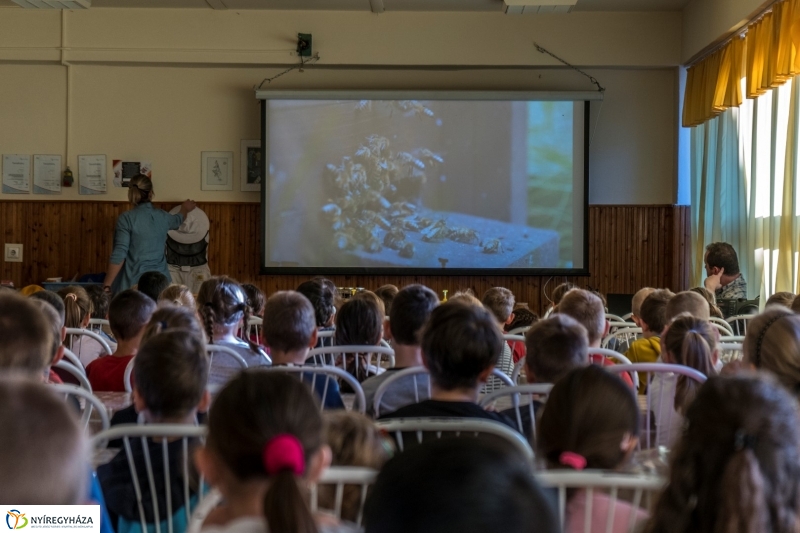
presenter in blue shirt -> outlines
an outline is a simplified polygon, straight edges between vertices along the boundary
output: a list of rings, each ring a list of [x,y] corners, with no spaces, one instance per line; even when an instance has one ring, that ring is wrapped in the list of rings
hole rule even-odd
[[[114,238],[114,245],[104,283],[105,290],[115,293],[133,287],[144,272],[157,271],[162,273],[170,280],[170,275],[165,256],[165,245],[168,231],[179,227],[189,212],[195,209],[196,203],[190,200],[183,202],[179,213],[172,215],[151,205],[154,194],[151,178],[140,174],[131,179],[128,192],[128,198],[134,208],[122,214],[117,220]]]

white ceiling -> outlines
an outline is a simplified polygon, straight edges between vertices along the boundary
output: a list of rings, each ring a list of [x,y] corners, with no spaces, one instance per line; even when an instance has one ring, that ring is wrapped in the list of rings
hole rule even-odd
[[[244,9],[261,9],[304,10],[308,9],[327,10],[370,11],[369,0],[145,0],[93,0],[92,6],[108,8],[118,7],[131,8],[202,8],[209,9],[211,5],[222,4],[233,10]],[[401,11],[472,11],[495,12],[503,11],[504,5],[503,0],[384,0],[386,12]],[[579,0],[573,11],[680,11],[690,0]],[[16,5],[10,0],[0,0],[0,7]]]

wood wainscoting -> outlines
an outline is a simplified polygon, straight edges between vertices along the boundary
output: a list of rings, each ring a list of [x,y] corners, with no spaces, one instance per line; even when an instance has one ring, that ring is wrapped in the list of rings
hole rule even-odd
[[[532,310],[539,312],[547,306],[547,296],[557,284],[566,280],[607,293],[632,293],[644,286],[665,287],[675,291],[689,288],[690,222],[688,207],[667,205],[623,205],[617,206],[589,206],[589,276],[572,278],[533,276],[330,276],[337,285],[373,288],[389,283],[401,286],[411,283],[424,283],[439,293],[446,288],[451,294],[457,290],[471,288],[478,296],[491,286],[504,286],[513,291],[518,302],[527,302]],[[23,259],[21,263],[3,262],[0,268],[0,279],[12,281],[19,287],[53,277],[69,279],[78,274],[105,272],[112,247],[115,219],[130,206],[122,202],[63,201],[24,201],[2,200],[0,204],[0,235],[3,243],[23,243]],[[260,203],[203,203],[199,206],[207,213],[211,221],[209,256],[212,273],[229,275],[241,281],[255,284],[267,293],[294,288],[308,276],[259,276],[260,257]],[[156,204],[163,208],[171,208],[176,204]]]

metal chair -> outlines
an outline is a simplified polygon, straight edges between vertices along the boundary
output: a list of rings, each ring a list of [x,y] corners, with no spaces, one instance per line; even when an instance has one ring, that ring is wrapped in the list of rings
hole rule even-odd
[[[312,375],[310,384],[312,389],[316,390],[315,386],[317,377],[321,375],[325,381],[322,396],[323,400],[327,395],[328,387],[331,380],[335,381],[340,380],[348,383],[355,393],[356,397],[356,402],[354,402],[353,409],[363,414],[366,410],[366,402],[363,390],[359,382],[349,373],[337,367],[322,365],[317,366],[307,365],[296,366],[294,365],[282,365],[278,366],[264,367],[265,371],[290,373],[291,374],[298,374],[301,380],[304,374],[308,374]],[[324,406],[322,401],[320,407],[322,411]]]
[[[590,470],[583,471],[561,470],[540,470],[533,474],[542,487],[556,489],[558,497],[558,509],[563,531],[573,531],[566,524],[567,499],[571,492],[575,498],[575,492],[582,491],[586,501],[585,521],[582,530],[587,533],[599,530],[595,521],[606,523],[605,532],[620,532],[624,523],[615,522],[615,515],[625,517],[618,511],[619,491],[632,492],[630,499],[625,497],[625,507],[630,507],[626,532],[632,533],[641,529],[639,521],[645,517],[634,511],[638,508],[650,509],[654,503],[656,498],[666,484],[666,478],[650,474],[624,474],[613,472]],[[600,492],[610,500],[608,514],[604,516],[592,512],[592,505],[596,492]]]
[[[702,384],[707,380],[707,376],[695,369],[683,365],[656,363],[637,363],[635,364],[623,364],[604,367],[607,371],[617,374],[627,372],[635,376],[638,383],[638,373],[645,371],[648,375],[648,384],[646,396],[647,402],[644,431],[645,445],[641,445],[642,440],[640,438],[640,447],[651,448],[672,441],[672,423],[675,416],[681,416],[674,412],[674,393],[665,394],[663,386],[654,400],[652,383],[655,375],[661,375],[666,381],[675,378],[675,384],[678,376],[684,376]],[[655,439],[652,439],[651,420],[655,422]],[[666,427],[666,435],[663,434]],[[669,386],[668,382],[665,386]]]
[[[626,357],[617,351],[601,348],[589,348],[588,353],[590,360],[593,364],[599,364],[590,356],[597,355],[607,357],[614,360],[616,363],[629,365],[633,363]],[[630,373],[631,379],[633,383],[634,390],[638,390],[639,386],[639,381],[637,373]]]
[[[531,443],[535,443],[535,433],[536,419],[534,409],[534,401],[535,399],[544,403],[554,384],[530,384],[504,388],[482,397],[479,402],[480,406],[485,408],[491,405],[499,399],[505,397],[510,397],[511,401],[511,407],[515,412],[515,417],[513,420],[516,424],[519,432],[528,437]],[[521,396],[525,396],[528,400],[527,403],[520,403]],[[530,423],[529,431],[526,431],[525,424],[525,420]],[[527,419],[523,415],[522,408],[525,408],[527,413]]]
[[[260,345],[262,344],[262,333],[263,320],[261,317],[257,317],[251,316],[248,320],[247,327],[242,329],[244,340],[248,340],[252,335],[255,331],[256,339],[256,343]]]
[[[324,471],[319,481],[310,487],[310,508],[315,514],[320,508],[320,489],[331,485],[333,489],[333,509],[323,508],[326,512],[332,512],[337,519],[342,519],[344,498],[347,487],[351,487],[359,491],[359,505],[355,521],[357,525],[361,526],[365,501],[370,486],[374,484],[378,475],[378,470],[360,467],[331,467]]]
[[[93,448],[98,451],[105,449],[110,440],[122,439],[123,446],[122,451],[126,456],[136,497],[140,524],[143,532],[149,531],[144,509],[143,487],[149,489],[151,508],[155,519],[149,530],[159,533],[165,530],[171,533],[183,525],[181,518],[185,518],[185,525],[191,522],[193,502],[201,502],[204,497],[204,480],[200,476],[198,487],[191,487],[191,481],[197,478],[190,466],[192,462],[190,455],[190,441],[196,440],[203,443],[208,429],[203,426],[159,424],[147,425],[120,425],[99,433],[92,440]],[[170,474],[170,463],[171,455],[177,453],[181,455],[171,462],[179,462],[181,475],[183,502],[183,513],[178,515],[173,507],[172,490],[168,489],[175,480]],[[159,511],[159,494],[163,495],[166,503],[166,516],[162,517]],[[163,471],[163,478],[157,475],[153,466],[160,466]],[[143,461],[137,465],[137,459],[140,447]],[[136,447],[137,456],[133,455]],[[160,462],[156,461],[160,455]],[[179,524],[174,523],[177,518]]]
[[[625,314],[620,317],[624,322],[633,323],[634,323],[632,319],[633,313],[631,312],[626,314]]]
[[[477,437],[483,435],[491,435],[503,439],[512,445],[528,463],[533,464],[534,453],[529,443],[519,432],[515,431],[504,424],[496,421],[471,418],[405,418],[399,419],[380,420],[375,423],[378,428],[392,435],[399,451],[404,451],[405,445],[404,434],[412,434],[416,436],[416,444],[422,444],[424,434],[440,440],[443,433],[453,434],[454,438],[464,435],[471,435]]]
[[[513,383],[517,386],[522,385],[527,383],[527,378],[526,374],[524,374],[526,359],[522,358],[515,364],[514,369],[512,373],[511,379]],[[520,380],[523,378],[525,378],[525,383]]]
[[[745,338],[744,336],[740,335],[736,335],[732,336],[720,336],[719,342],[722,343],[743,343]]]
[[[89,323],[89,329],[96,333],[101,333],[103,326],[110,326],[109,321],[105,319],[94,318],[90,318]]]
[[[92,389],[90,382],[89,382],[84,369],[76,367],[73,363],[63,360],[62,360],[52,366],[52,367],[63,371],[78,381],[79,387],[91,393]]]
[[[721,343],[717,345],[720,360],[724,364],[743,359],[743,347],[742,343]]]
[[[601,347],[605,349],[611,349],[623,353],[627,350],[632,342],[637,339],[642,332],[642,329],[637,327],[625,327],[617,330],[607,336],[602,340]]]
[[[752,314],[746,315],[739,315],[731,316],[725,320],[730,324],[732,331],[734,335],[742,336],[746,334],[747,326],[750,321],[758,315]]]
[[[101,430],[107,430],[110,426],[110,421],[107,409],[101,400],[92,394],[90,389],[69,384],[55,384],[50,385],[56,392],[65,396],[65,398],[74,397],[77,401],[81,414],[81,423],[86,430],[89,426],[89,423],[94,409],[97,412],[101,423]]]
[[[605,313],[605,317],[607,321],[612,322],[626,323],[625,319],[615,314],[607,313]]]
[[[90,330],[78,328],[66,328],[66,333],[69,340],[69,349],[74,351],[73,347],[74,345],[74,336],[84,336],[89,337],[97,341],[106,352],[106,355],[111,355],[113,352],[107,342],[102,336],[95,332]]]
[[[85,376],[85,368],[84,366],[76,354],[67,348],[65,346],[64,351],[63,360],[65,360],[72,364],[75,368],[82,372]]]
[[[532,327],[530,326],[520,326],[522,327],[515,328],[511,330],[506,334],[511,335],[516,335],[523,336],[523,341],[524,339],[524,334]]]
[[[354,373],[357,378],[362,377],[366,378],[371,374],[376,375],[382,373],[387,368],[393,368],[395,364],[394,352],[391,348],[382,346],[349,345],[335,346],[316,348],[309,351],[307,358],[312,360],[316,364],[339,367],[348,372],[347,356],[352,354]],[[364,363],[367,368],[362,368],[360,358],[365,358]],[[365,376],[359,376],[363,369]]]
[[[735,334],[732,325],[727,321],[723,319],[716,317],[710,317],[710,322],[715,325],[718,326],[721,332],[724,330],[726,332],[721,334],[730,336]]]

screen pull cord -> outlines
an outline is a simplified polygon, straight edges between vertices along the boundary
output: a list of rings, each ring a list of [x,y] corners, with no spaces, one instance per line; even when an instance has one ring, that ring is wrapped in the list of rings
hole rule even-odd
[[[303,60],[302,57],[299,65],[295,65],[271,77],[266,78],[254,89],[258,90],[262,88],[265,83],[270,83],[274,80],[294,70],[300,69],[298,70],[302,73],[304,65],[316,63],[320,58],[319,53],[315,53],[313,56],[306,60]]]
[[[597,79],[571,64],[565,60],[554,54],[537,43],[533,43],[538,52],[546,54],[552,57],[561,63],[589,79],[590,82],[596,86],[599,92],[604,93],[605,89],[599,82]],[[590,136],[589,145],[591,146],[597,126],[604,101],[605,100],[601,100],[597,116],[595,119],[595,126]]]

